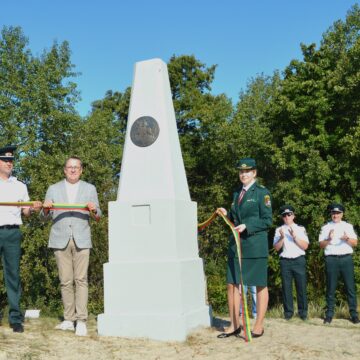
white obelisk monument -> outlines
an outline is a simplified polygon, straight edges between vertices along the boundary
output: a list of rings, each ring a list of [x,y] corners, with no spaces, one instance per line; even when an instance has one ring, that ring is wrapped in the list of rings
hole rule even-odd
[[[136,63],[125,143],[120,176],[120,182],[117,200],[109,203],[109,262],[104,265],[104,313],[98,316],[98,334],[108,336],[143,337],[161,340],[185,340],[191,329],[201,326],[210,326],[211,316],[205,297],[205,286],[203,263],[198,254],[197,231],[197,204],[191,201],[179,141],[166,64],[158,58]]]

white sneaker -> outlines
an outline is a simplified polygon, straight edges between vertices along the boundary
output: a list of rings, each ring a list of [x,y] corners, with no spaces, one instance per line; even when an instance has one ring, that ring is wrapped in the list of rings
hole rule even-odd
[[[76,330],[75,334],[78,336],[85,336],[87,335],[87,331],[86,322],[82,321],[77,321]]]
[[[75,330],[73,321],[65,320],[59,324],[54,328],[58,330],[69,331],[73,331]]]

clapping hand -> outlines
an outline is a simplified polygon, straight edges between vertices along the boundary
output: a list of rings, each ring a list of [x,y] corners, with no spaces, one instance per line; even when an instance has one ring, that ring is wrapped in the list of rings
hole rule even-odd
[[[295,236],[296,237],[294,229],[291,227],[289,227],[289,232],[292,238],[295,240]]]
[[[346,242],[349,240],[349,237],[346,233],[345,231],[344,234],[340,239]]]
[[[282,240],[285,236],[285,234],[283,228],[281,227],[279,231],[281,238]]]

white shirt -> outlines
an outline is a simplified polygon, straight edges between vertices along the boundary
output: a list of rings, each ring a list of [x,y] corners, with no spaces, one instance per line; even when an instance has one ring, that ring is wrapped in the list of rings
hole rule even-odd
[[[8,202],[29,201],[29,197],[26,185],[20,181],[17,180],[16,177],[11,176],[6,180],[0,179],[0,202]],[[7,225],[22,225],[21,212],[21,207],[13,206],[0,206],[0,226]]]
[[[246,191],[248,191],[251,186],[257,181],[255,180],[254,179],[251,183],[246,186],[243,186],[242,190],[243,189]]]
[[[74,184],[71,183],[65,180],[65,184],[68,200],[70,204],[73,203],[75,203],[79,187],[80,182],[79,181]]]
[[[66,180],[65,181],[65,186],[68,200],[70,204],[71,204],[75,203],[79,187],[80,182],[78,181],[74,184],[71,183]],[[71,236],[73,236],[73,232],[70,224],[71,232]]]
[[[329,239],[329,234],[331,230],[334,230],[334,236],[332,242],[331,240],[324,250],[325,256],[332,255],[344,255],[353,253],[353,247],[343,240],[339,239],[346,233],[346,235],[353,239],[357,239],[357,236],[352,225],[344,221],[336,223],[332,221],[329,222],[321,228],[321,232],[319,236],[319,242]]]
[[[280,257],[292,259],[292,258],[296,258],[300,256],[305,255],[305,250],[301,249],[295,242],[289,231],[290,226],[284,224],[283,226],[277,228],[275,234],[273,242],[274,245],[281,239],[280,229],[282,229],[284,233],[284,240]],[[291,226],[294,232],[295,236],[299,239],[309,243],[309,240],[305,228],[294,223]]]

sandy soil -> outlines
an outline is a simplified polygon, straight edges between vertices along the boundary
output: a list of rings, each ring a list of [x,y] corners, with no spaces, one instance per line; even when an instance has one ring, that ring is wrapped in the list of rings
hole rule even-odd
[[[358,359],[360,352],[360,325],[354,325],[347,320],[341,319],[334,319],[331,325],[323,325],[321,319],[310,319],[304,322],[297,318],[287,321],[280,319],[267,319],[264,337],[253,339],[252,343],[246,343],[243,338],[233,337],[219,340],[216,336],[224,325],[228,325],[226,319],[216,318],[212,328],[199,329],[190,334],[186,342],[162,342],[145,339],[134,339],[97,336],[95,319],[89,320],[89,335],[83,338],[77,337],[71,332],[64,332],[53,329],[57,322],[56,319],[41,318],[29,320],[25,324],[25,333],[16,335],[6,324],[0,327],[0,360],[9,359],[75,359],[79,360],[126,359],[143,360],[152,359],[156,360],[163,359],[251,359]]]

